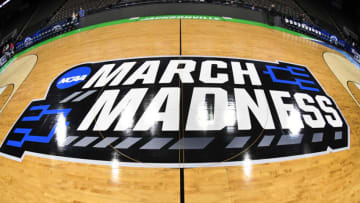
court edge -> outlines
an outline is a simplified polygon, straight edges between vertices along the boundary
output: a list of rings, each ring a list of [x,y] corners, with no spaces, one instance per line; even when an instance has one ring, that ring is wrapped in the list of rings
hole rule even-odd
[[[209,167],[240,166],[244,165],[245,161],[229,161],[227,162],[189,163],[151,163],[129,162],[116,162],[117,167],[132,167],[155,168],[188,168]],[[27,155],[54,160],[64,161],[76,163],[92,164],[99,165],[105,165],[112,166],[115,164],[111,161],[103,161],[86,159],[76,158],[62,157],[64,156],[49,155],[28,151],[25,150],[23,154],[20,158],[16,157],[0,152],[0,157],[4,157],[18,162],[22,162],[23,158]],[[258,164],[278,162],[289,161],[304,158],[308,158],[342,151],[349,150],[351,145],[350,132],[350,126],[344,117],[345,122],[348,127],[348,147],[338,148],[340,149],[333,149],[329,147],[325,151],[308,154],[297,155],[284,157],[263,159],[257,160],[251,160],[251,164]],[[31,100],[34,101],[39,101],[45,99],[49,92],[51,86],[54,82],[54,79],[48,87],[44,97],[42,98]],[[3,140],[0,146],[2,146],[11,130],[21,117],[19,116],[16,121],[9,130],[9,131]],[[130,57],[124,59],[149,58],[154,57],[152,56],[145,57]],[[324,88],[322,86],[320,82],[315,78],[315,79],[324,90],[326,95],[328,95]],[[82,63],[72,66],[68,70],[73,68],[79,65],[86,64]],[[20,115],[22,115],[31,103],[30,102]],[[267,61],[254,59],[254,61],[269,62]],[[175,56],[177,55],[170,55],[166,56],[157,56],[160,57],[164,57]],[[186,57],[190,57],[194,55],[180,55]],[[283,61],[275,60],[276,64]],[[206,56],[209,57],[220,57],[218,56]],[[233,57],[221,57],[224,58],[235,58]],[[112,61],[110,60],[104,60],[103,62]],[[336,106],[339,110],[339,108],[335,101]],[[62,74],[61,72],[56,78]],[[245,58],[237,58],[240,59],[247,59]],[[299,64],[289,63],[292,64],[297,65]],[[202,57],[201,55],[196,57]],[[87,62],[90,63],[95,63],[93,62]]]
[[[168,20],[181,19],[204,20],[212,20],[219,21],[232,22],[246,24],[263,27],[270,29],[276,30],[311,40],[316,40],[309,36],[293,31],[289,30],[285,28],[275,26],[271,26],[263,23],[247,20],[239,19],[228,17],[213,16],[203,15],[161,15],[159,16],[133,17],[129,18],[112,21],[101,23],[81,28],[59,35],[36,44],[18,53],[14,56],[0,69],[0,73],[6,69],[11,63],[19,57],[31,51],[32,50],[49,43],[56,40],[75,34],[86,31],[98,28],[114,25],[133,22],[152,20]]]

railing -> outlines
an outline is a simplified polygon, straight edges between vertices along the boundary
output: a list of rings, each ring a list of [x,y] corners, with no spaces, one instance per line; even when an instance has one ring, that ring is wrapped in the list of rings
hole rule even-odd
[[[73,21],[69,19],[68,19],[56,23],[50,26],[44,28],[38,31],[34,34],[25,38],[24,40],[17,42],[15,46],[16,52],[18,52],[24,49],[25,48],[32,46],[34,44],[53,37],[66,32],[70,31],[74,29],[77,22],[78,21]]]
[[[310,24],[306,22],[303,22],[297,19],[290,17],[284,17],[283,20],[284,24],[288,29],[293,30],[297,32],[302,33],[304,34],[325,42],[346,50],[351,46],[340,39],[336,36],[330,33],[318,26]]]
[[[306,22],[302,22],[294,17],[283,17],[283,23],[286,28],[302,33],[312,37],[334,45],[343,49],[354,56],[354,58],[360,58],[357,51],[352,47],[334,35],[330,34],[325,30],[315,25]],[[23,40],[16,43],[15,48],[15,52],[19,52],[26,48],[30,47],[34,44],[56,36],[58,35],[75,29],[77,22],[77,20],[66,19],[44,28],[38,31],[32,35],[27,37]],[[122,2],[111,6],[111,8],[120,8],[130,6],[147,4],[162,3],[205,3],[205,1],[199,0],[152,0],[148,1],[140,0],[128,2]],[[267,12],[268,11],[253,7],[253,5],[247,5],[242,2],[238,1],[212,1],[212,3],[235,6],[256,10]],[[90,14],[103,11],[106,8],[101,8],[91,11],[86,12]],[[1,64],[5,61],[2,56],[0,62],[0,67],[4,64]]]
[[[299,20],[292,17],[284,17],[283,20],[284,25],[289,29],[312,37],[316,39],[320,40],[344,50],[353,56],[354,59],[359,63],[360,63],[360,55],[356,49],[344,41],[340,39],[336,36],[330,33],[318,26],[313,25],[306,22],[302,22]]]

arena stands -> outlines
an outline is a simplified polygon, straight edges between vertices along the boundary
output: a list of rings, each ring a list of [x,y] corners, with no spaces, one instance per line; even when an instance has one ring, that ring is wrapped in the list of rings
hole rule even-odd
[[[93,10],[103,8],[117,3],[119,1],[117,0],[79,0],[75,1],[71,0],[67,0],[54,16],[51,19],[47,25],[51,25],[57,22],[71,17],[73,12],[78,12],[80,8],[80,7],[84,9],[86,13]]]
[[[27,36],[32,34],[44,27],[46,26],[52,15],[54,15],[59,7],[66,1],[64,0],[59,0],[55,1],[51,4],[43,3],[41,7],[36,7],[38,8],[34,11],[25,25],[23,30],[22,35]]]
[[[103,0],[99,1],[95,0],[85,0],[71,1],[69,0],[64,4],[54,16],[48,24],[49,25],[61,20],[71,17],[73,11],[77,12],[82,4],[83,9],[87,12],[91,12],[96,9],[99,9],[111,6],[116,7],[123,7],[139,5],[147,4],[162,3],[167,3],[171,2],[176,3],[205,3],[204,0]],[[274,10],[282,15],[289,16],[293,16],[299,19],[302,15],[306,20],[306,21],[311,22],[310,18],[304,15],[304,13],[297,4],[292,1],[276,0],[234,0],[232,1],[206,1],[208,3],[212,3],[228,5],[237,6],[241,6],[251,8],[253,5],[254,7],[266,10],[270,9],[272,4],[276,5]]]
[[[300,18],[304,18],[304,20],[310,23],[312,23],[311,19],[307,16],[304,12],[294,1],[274,0],[268,1],[270,0],[244,0],[243,2],[248,5],[254,5],[255,7],[259,7],[269,11],[270,8],[273,3],[275,7],[275,11],[280,14],[286,16],[291,16],[300,19]]]
[[[349,43],[351,43],[355,40],[358,41],[358,36],[350,34],[346,28],[351,28],[352,30],[356,30],[356,26],[353,22],[358,22],[347,18],[346,16],[342,15],[338,8],[325,4],[320,1],[304,0],[297,0],[293,2],[295,2],[306,12],[308,16],[312,19],[319,25],[325,29],[339,36]]]
[[[308,9],[310,0],[223,0],[219,0],[215,1],[211,0],[62,0],[51,3],[45,0],[41,0],[37,7],[31,7],[31,14],[27,14],[27,19],[23,19],[24,25],[17,25],[20,29],[14,51],[18,52],[34,44],[72,30],[76,28],[77,24],[77,20],[72,20],[71,18],[74,12],[78,13],[80,8],[85,9],[85,15],[91,15],[95,13],[99,14],[102,10],[112,9],[112,10],[141,5],[160,4],[189,4],[193,5],[210,4],[222,5],[221,8],[226,10],[226,6],[236,7],[254,10],[267,14],[270,13],[283,20],[275,26],[281,26],[299,33],[305,34],[310,37],[330,43],[340,48],[349,50],[350,44],[354,44],[353,42],[343,38],[343,36],[336,27],[336,23],[326,18],[326,13],[319,9],[320,14],[315,13],[314,8]],[[265,22],[273,25],[274,18],[270,19],[269,15],[263,15],[265,19],[263,23]],[[318,14],[319,18],[313,17]],[[224,11],[224,16],[227,14]]]

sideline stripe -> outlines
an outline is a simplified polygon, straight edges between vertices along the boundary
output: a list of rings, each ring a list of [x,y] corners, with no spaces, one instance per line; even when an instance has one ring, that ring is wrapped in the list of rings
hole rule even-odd
[[[85,93],[81,95],[73,100],[71,101],[74,102],[79,102],[83,100],[97,91],[98,90],[90,90]]]
[[[140,148],[140,149],[145,150],[153,150],[157,149],[158,150],[160,149],[172,140],[174,138],[154,138],[152,139]]]
[[[198,150],[203,149],[210,144],[210,142],[214,140],[214,137],[185,137],[178,141],[169,148],[171,150],[178,150],[180,149],[180,145],[182,150],[187,149],[194,149]]]
[[[117,137],[106,137],[94,146],[96,148],[105,148],[114,142],[119,138]]]
[[[310,39],[314,39],[312,37],[299,33],[281,27],[271,26],[263,23],[252,21],[240,19],[225,17],[214,16],[200,15],[163,15],[161,16],[135,17],[106,22],[77,29],[54,37],[38,43],[18,53],[14,56],[0,69],[0,73],[7,68],[7,66],[13,62],[16,59],[22,55],[27,53],[32,50],[56,40],[75,34],[86,31],[98,28],[114,25],[133,22],[152,20],[163,20],[182,19],[205,20],[214,20],[219,21],[232,22],[246,24],[263,27],[288,33],[296,36],[303,37]]]
[[[133,145],[140,140],[142,139],[138,137],[129,137],[127,138],[126,138],[117,145],[114,147],[117,149],[127,149],[131,147]]]
[[[65,103],[71,100],[77,96],[82,93],[82,91],[79,91],[75,92],[65,98],[58,103]]]
[[[85,147],[89,145],[97,139],[99,138],[97,137],[85,137],[83,138],[79,141],[74,144],[73,146],[78,147]]]

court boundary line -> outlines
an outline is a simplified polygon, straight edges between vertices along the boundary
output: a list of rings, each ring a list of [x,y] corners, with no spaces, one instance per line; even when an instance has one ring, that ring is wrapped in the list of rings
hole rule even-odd
[[[182,165],[180,164],[184,164],[185,160],[184,139],[184,132],[183,107],[183,95],[184,97],[183,89],[183,85],[181,79],[179,78],[180,95],[179,108],[180,113],[179,116],[179,127],[180,129],[178,133],[179,135],[179,162],[180,170],[179,168],[180,194],[180,203],[184,203],[185,201],[185,183],[184,168],[180,166]],[[182,22],[180,18],[179,20],[179,56],[183,55],[182,54]]]
[[[132,59],[145,58],[178,57],[198,57],[217,58],[238,59],[249,60],[272,63],[284,63],[302,66],[306,67],[311,74],[314,75],[310,69],[305,65],[301,65],[294,63],[277,60],[274,62],[263,60],[246,58],[234,57],[212,56],[186,55],[165,55],[161,56],[130,57],[124,58],[89,62],[81,63],[70,67],[66,70],[58,74],[49,85],[45,94],[43,98],[33,99],[26,107],[18,117],[8,131],[5,137],[1,142],[0,147],[4,144],[7,137],[26,109],[30,106],[33,101],[40,101],[45,100],[49,92],[50,88],[55,81],[55,79],[65,72],[73,68],[84,64],[104,62],[112,61],[117,60],[125,60]],[[203,162],[185,163],[179,166],[179,163],[149,163],[127,162],[118,162],[118,166],[132,167],[155,168],[188,168],[211,167],[236,166],[243,165],[246,161],[230,161],[226,162],[209,162],[201,163]],[[112,161],[106,161],[87,159],[67,157],[40,153],[28,151],[25,150],[20,158],[1,152],[0,151],[0,156],[16,161],[21,162],[26,155],[31,155],[37,157],[70,162],[76,163],[80,163],[100,165],[108,165],[112,166]],[[329,145],[325,151],[324,151],[307,154],[296,155],[283,157],[262,159],[256,160],[251,160],[251,164],[257,164],[279,162],[295,160],[297,159],[313,157],[342,151],[349,150],[351,146],[350,127],[343,113],[345,123],[348,127],[347,137],[348,141],[348,146],[336,149],[332,149]],[[326,95],[333,99],[326,91],[316,77],[313,77],[319,85],[324,91],[325,95]],[[342,112],[334,99],[335,106]]]
[[[0,68],[0,74],[15,60],[21,56],[31,51],[32,50],[56,40],[82,32],[92,30],[98,28],[110,26],[120,24],[135,22],[153,20],[172,20],[179,19],[202,20],[211,20],[238,23],[252,25],[266,28],[283,32],[293,35],[311,40],[316,40],[308,35],[303,34],[284,28],[276,26],[272,26],[264,23],[236,18],[204,15],[157,15],[159,16],[154,16],[134,17],[105,22],[85,27],[76,29],[69,32],[58,35],[54,37],[38,43],[33,45],[30,47],[18,53],[11,58],[4,66]]]

